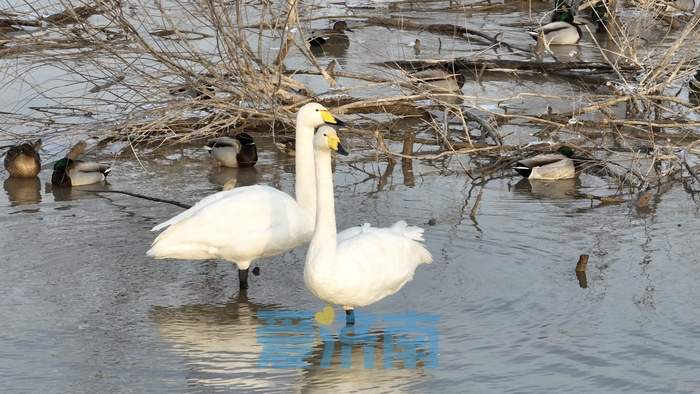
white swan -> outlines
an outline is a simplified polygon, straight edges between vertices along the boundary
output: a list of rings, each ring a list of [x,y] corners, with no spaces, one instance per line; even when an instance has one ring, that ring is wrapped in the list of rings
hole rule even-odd
[[[397,292],[406,283],[411,280],[418,265],[432,262],[431,255],[420,242],[423,238],[423,228],[409,226],[402,220],[388,228],[372,228],[369,224],[350,228],[336,235],[333,186],[331,167],[331,149],[346,155],[333,128],[322,125],[314,138],[314,154],[316,177],[316,222],[314,234],[306,257],[304,275],[306,285],[314,295],[327,302],[343,306],[346,312],[346,324],[354,324],[354,308],[369,305]]]
[[[296,200],[287,194],[271,187],[259,185],[237,188],[208,196],[189,209],[154,227],[152,232],[168,227],[154,241],[147,255],[156,259],[171,258],[201,260],[208,259],[223,259],[238,265],[240,289],[247,289],[248,268],[253,260],[278,255],[309,241],[313,233],[315,218],[315,188],[312,140],[315,128],[325,123],[341,124],[319,103],[308,103],[299,110],[296,120],[296,177],[295,184]]]

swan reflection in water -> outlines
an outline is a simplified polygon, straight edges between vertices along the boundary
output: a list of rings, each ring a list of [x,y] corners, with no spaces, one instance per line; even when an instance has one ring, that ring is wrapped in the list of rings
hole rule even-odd
[[[304,347],[300,364],[295,367],[265,363],[265,352],[276,351],[283,347],[260,340],[261,329],[281,329],[284,335],[284,326],[266,326],[272,315],[289,313],[277,305],[264,305],[249,301],[244,291],[225,304],[213,305],[209,304],[174,307],[157,307],[152,310],[151,316],[161,337],[173,344],[174,350],[185,358],[190,372],[187,379],[189,384],[211,388],[266,392],[280,391],[285,392],[350,392],[367,389],[383,392],[404,392],[427,379],[430,373],[421,360],[415,367],[396,361],[386,368],[383,358],[386,350],[386,341],[391,341],[394,336],[388,335],[384,329],[371,331],[356,327],[320,326],[312,317],[314,312],[302,312],[308,320],[303,324],[311,327],[308,345]],[[367,356],[369,350],[373,356],[373,363],[369,364]],[[394,360],[401,359],[400,353],[394,353]],[[395,352],[401,350],[394,345]]]
[[[208,304],[173,307],[155,307],[151,312],[151,316],[161,337],[172,343],[176,352],[184,356],[191,371],[187,378],[189,384],[226,388],[234,388],[247,391],[270,392],[280,386],[280,381],[287,381],[299,373],[295,370],[290,370],[259,367],[259,358],[263,350],[263,345],[257,342],[257,329],[262,323],[257,317],[258,311],[270,311],[279,309],[278,305],[264,305],[249,301],[245,291],[241,291],[225,304]]]
[[[355,331],[358,327],[343,327],[334,334],[325,338],[315,346],[311,355],[307,360],[311,366],[303,370],[303,376],[295,388],[298,392],[321,393],[332,392],[336,393],[365,392],[396,393],[417,391],[417,386],[431,377],[430,369],[431,365],[420,356],[430,349],[418,349],[419,354],[408,355],[408,362],[402,362],[401,349],[395,342],[396,337],[384,329],[363,331],[360,327],[359,332]],[[410,365],[416,355],[419,359],[415,365]],[[402,349],[413,351],[412,346],[408,346]],[[388,353],[392,348],[394,353]]]
[[[39,204],[42,200],[41,195],[41,182],[38,177],[28,178],[9,177],[4,181],[3,186],[7,194],[11,206]]]

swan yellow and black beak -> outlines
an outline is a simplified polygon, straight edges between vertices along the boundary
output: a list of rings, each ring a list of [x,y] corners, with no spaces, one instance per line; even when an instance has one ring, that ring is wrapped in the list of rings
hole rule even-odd
[[[337,151],[340,155],[346,156],[349,154],[348,153],[343,147],[340,143],[340,139],[335,135],[329,135],[328,138],[328,145],[331,150]]]
[[[324,122],[328,124],[330,124],[340,126],[344,126],[347,124],[346,123],[334,117],[329,111],[325,110],[321,110],[320,113]]]

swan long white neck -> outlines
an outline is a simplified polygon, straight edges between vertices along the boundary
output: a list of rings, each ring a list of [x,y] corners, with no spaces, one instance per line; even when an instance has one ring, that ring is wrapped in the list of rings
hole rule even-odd
[[[334,255],[337,247],[337,232],[335,215],[333,182],[331,166],[331,155],[329,150],[324,151],[316,150],[314,154],[316,182],[316,213],[314,234],[310,245],[309,252],[312,256],[312,260],[326,261],[324,258],[318,258],[320,253]]]
[[[314,131],[313,127],[303,125],[299,118],[297,118],[296,126],[295,149],[295,194],[297,202],[310,216],[311,223],[315,222],[316,206],[316,192],[313,154],[314,156],[313,141]]]

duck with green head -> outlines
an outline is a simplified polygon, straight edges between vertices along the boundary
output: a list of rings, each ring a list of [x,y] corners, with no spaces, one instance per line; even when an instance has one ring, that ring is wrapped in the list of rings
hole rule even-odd
[[[104,181],[112,169],[107,165],[93,162],[87,162],[76,159],[84,150],[87,144],[83,141],[80,142],[74,146],[64,158],[59,160],[54,164],[54,168],[52,176],[52,184],[55,186],[72,187],[93,184]]]
[[[550,153],[537,155],[517,162],[513,168],[519,174],[524,177],[530,179],[550,180],[569,179],[576,177],[575,166],[572,158],[574,154],[573,149],[567,146],[561,146],[556,153]]]
[[[573,16],[571,8],[567,2],[563,0],[556,0],[554,5],[555,9],[553,10],[550,22],[569,22],[573,21]]]
[[[528,33],[537,41],[542,34],[546,45],[575,45],[580,41],[582,34],[581,26],[585,25],[584,21],[575,17],[565,3],[559,8],[557,8],[553,14],[551,22],[536,29],[530,30]]]
[[[10,147],[6,154],[4,161],[4,166],[11,177],[22,178],[32,178],[37,176],[41,168],[41,161],[38,151],[41,147],[43,140],[39,139],[32,143],[27,142]]]

